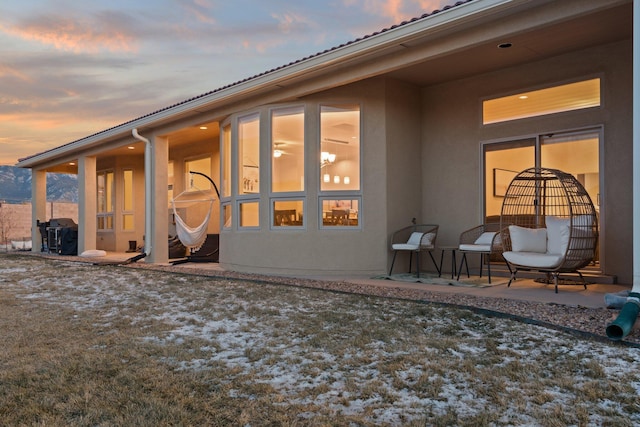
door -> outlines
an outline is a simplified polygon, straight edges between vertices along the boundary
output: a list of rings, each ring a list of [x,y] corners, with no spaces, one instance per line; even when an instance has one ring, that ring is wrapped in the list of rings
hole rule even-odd
[[[600,198],[601,177],[600,164],[600,152],[602,141],[601,129],[595,129],[541,135],[503,142],[487,143],[483,145],[484,172],[484,205],[485,221],[492,222],[499,220],[500,213],[505,191],[511,180],[517,173],[525,169],[536,166],[561,170],[575,176],[585,188],[594,203],[599,216],[600,243],[604,234]],[[600,264],[604,261],[597,259]]]

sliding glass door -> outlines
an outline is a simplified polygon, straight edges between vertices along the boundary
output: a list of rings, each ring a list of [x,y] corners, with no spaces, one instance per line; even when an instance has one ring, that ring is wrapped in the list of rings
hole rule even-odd
[[[600,150],[602,137],[600,129],[586,130],[542,135],[507,141],[489,143],[483,144],[484,174],[484,205],[485,221],[490,222],[498,222],[506,188],[517,173],[525,169],[536,166],[557,169],[570,173],[576,177],[586,189],[592,200],[600,217],[600,235],[604,233],[602,222],[603,213],[600,209]]]

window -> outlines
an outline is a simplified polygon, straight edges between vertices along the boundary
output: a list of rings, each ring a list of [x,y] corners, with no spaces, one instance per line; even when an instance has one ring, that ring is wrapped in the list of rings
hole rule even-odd
[[[323,199],[321,204],[322,210],[321,214],[323,227],[330,227],[359,226],[359,213],[360,199]]]
[[[600,78],[589,80],[542,89],[484,101],[483,106],[483,124],[488,124],[538,116],[600,106],[601,105]]]
[[[239,178],[238,181],[239,185],[238,194],[256,194],[260,192],[259,181],[260,172],[259,155],[260,142],[259,137],[259,114],[256,113],[239,119],[238,124],[238,155],[239,163],[238,174]]]
[[[231,197],[231,125],[225,125],[222,130],[222,160],[221,162],[222,172],[221,197]]]
[[[133,192],[134,188],[133,181],[133,170],[127,169],[123,171],[123,197],[122,220],[122,229],[128,231],[134,230],[134,196]]]
[[[292,199],[290,200],[277,200],[273,202],[273,208],[272,223],[273,227],[289,227],[296,226],[300,227],[304,225],[303,218],[304,220],[304,200]]]
[[[239,227],[259,227],[259,202],[239,202]]]
[[[360,106],[348,105],[340,106],[321,106],[320,113],[320,145],[321,151],[319,160],[321,164],[320,171],[320,191],[360,191]]]
[[[271,150],[272,168],[272,192],[287,192],[304,191],[304,107],[292,107],[272,111],[271,118],[272,146]]]
[[[97,173],[97,230],[113,230],[114,226],[113,222],[114,202],[113,193],[114,195],[114,174],[111,170]]]

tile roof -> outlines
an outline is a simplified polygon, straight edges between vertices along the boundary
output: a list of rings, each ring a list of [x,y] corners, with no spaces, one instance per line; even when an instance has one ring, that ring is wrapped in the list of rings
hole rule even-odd
[[[324,50],[261,73],[246,78],[179,102],[114,126],[57,147],[34,155],[19,159],[20,162],[51,151],[100,135],[140,120],[191,102],[239,85],[287,68],[292,66],[340,49],[363,41],[387,32],[426,18],[476,0],[460,0],[453,4],[445,6],[441,9],[437,9],[406,21],[399,23],[345,43]]]

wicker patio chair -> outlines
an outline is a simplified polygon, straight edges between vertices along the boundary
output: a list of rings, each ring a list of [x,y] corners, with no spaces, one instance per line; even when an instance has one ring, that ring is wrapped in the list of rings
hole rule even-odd
[[[435,245],[439,226],[431,224],[415,224],[403,228],[394,232],[391,237],[391,249],[394,253],[389,273],[391,275],[398,251],[405,251],[409,252],[409,271],[411,274],[411,264],[414,252],[416,254],[417,262],[417,277],[420,278],[420,252],[428,252],[439,276],[440,276],[440,269],[433,256],[432,251],[435,250]]]
[[[503,248],[501,243],[500,232],[500,223],[486,223],[467,230],[461,233],[459,241],[458,251],[463,254],[458,271],[457,279],[459,281],[463,266],[466,266],[467,277],[470,277],[467,254],[480,254],[480,277],[482,277],[483,266],[486,262],[487,268],[488,283],[491,283],[491,258],[497,256],[502,257]],[[506,267],[510,268],[509,263]]]

